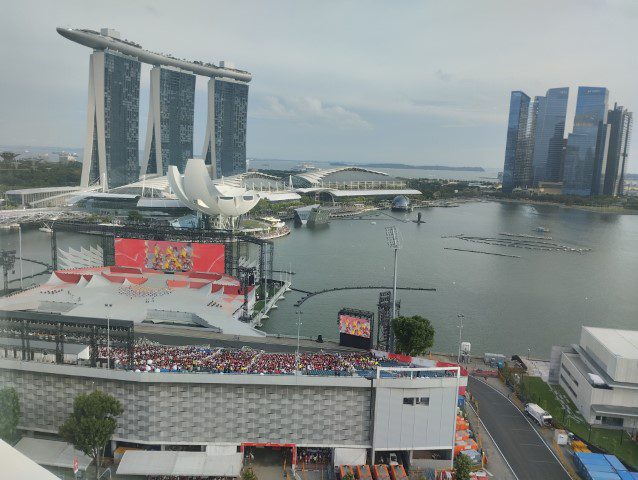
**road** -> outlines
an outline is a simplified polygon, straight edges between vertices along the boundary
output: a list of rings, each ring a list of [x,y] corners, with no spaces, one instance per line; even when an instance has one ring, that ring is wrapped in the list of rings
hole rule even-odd
[[[492,387],[473,377],[468,378],[468,389],[478,401],[480,417],[486,429],[489,433],[519,480],[570,480],[569,476],[548,446],[547,446],[523,413],[503,395]]]

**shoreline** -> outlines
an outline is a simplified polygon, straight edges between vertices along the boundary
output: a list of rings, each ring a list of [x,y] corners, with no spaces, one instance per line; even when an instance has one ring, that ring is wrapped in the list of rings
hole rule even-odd
[[[536,200],[514,199],[506,199],[488,198],[484,200],[500,203],[513,203],[533,205],[544,205],[553,206],[561,208],[581,210],[596,213],[623,215],[638,215],[638,210],[626,209],[618,207],[603,207],[580,205],[568,205],[558,202],[545,202]]]

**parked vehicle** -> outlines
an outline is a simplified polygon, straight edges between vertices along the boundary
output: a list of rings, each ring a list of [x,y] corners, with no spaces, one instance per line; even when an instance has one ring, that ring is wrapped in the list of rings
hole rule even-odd
[[[551,425],[553,419],[551,415],[535,403],[529,403],[525,405],[525,412],[530,416],[541,426],[547,426]]]

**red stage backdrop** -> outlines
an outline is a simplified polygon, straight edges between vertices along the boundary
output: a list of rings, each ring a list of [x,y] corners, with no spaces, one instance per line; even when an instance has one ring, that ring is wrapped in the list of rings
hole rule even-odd
[[[224,273],[224,244],[205,244],[185,242],[161,241],[115,238],[115,261],[117,266],[146,268],[168,272],[185,272],[190,271]]]
[[[353,335],[365,338],[370,338],[371,332],[370,323],[369,319],[354,317],[349,315],[341,314],[339,317],[339,331],[344,334]]]

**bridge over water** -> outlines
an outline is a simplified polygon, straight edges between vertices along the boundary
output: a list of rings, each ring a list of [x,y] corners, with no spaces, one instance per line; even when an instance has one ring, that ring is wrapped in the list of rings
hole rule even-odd
[[[350,290],[392,290],[393,286],[374,286],[355,286],[335,287],[313,292],[291,287],[290,290],[305,294],[305,296],[297,301],[294,305],[296,307],[300,306],[307,300],[317,295],[332,292]],[[416,287],[401,287],[397,286],[397,290],[418,291],[436,291],[436,288]]]

